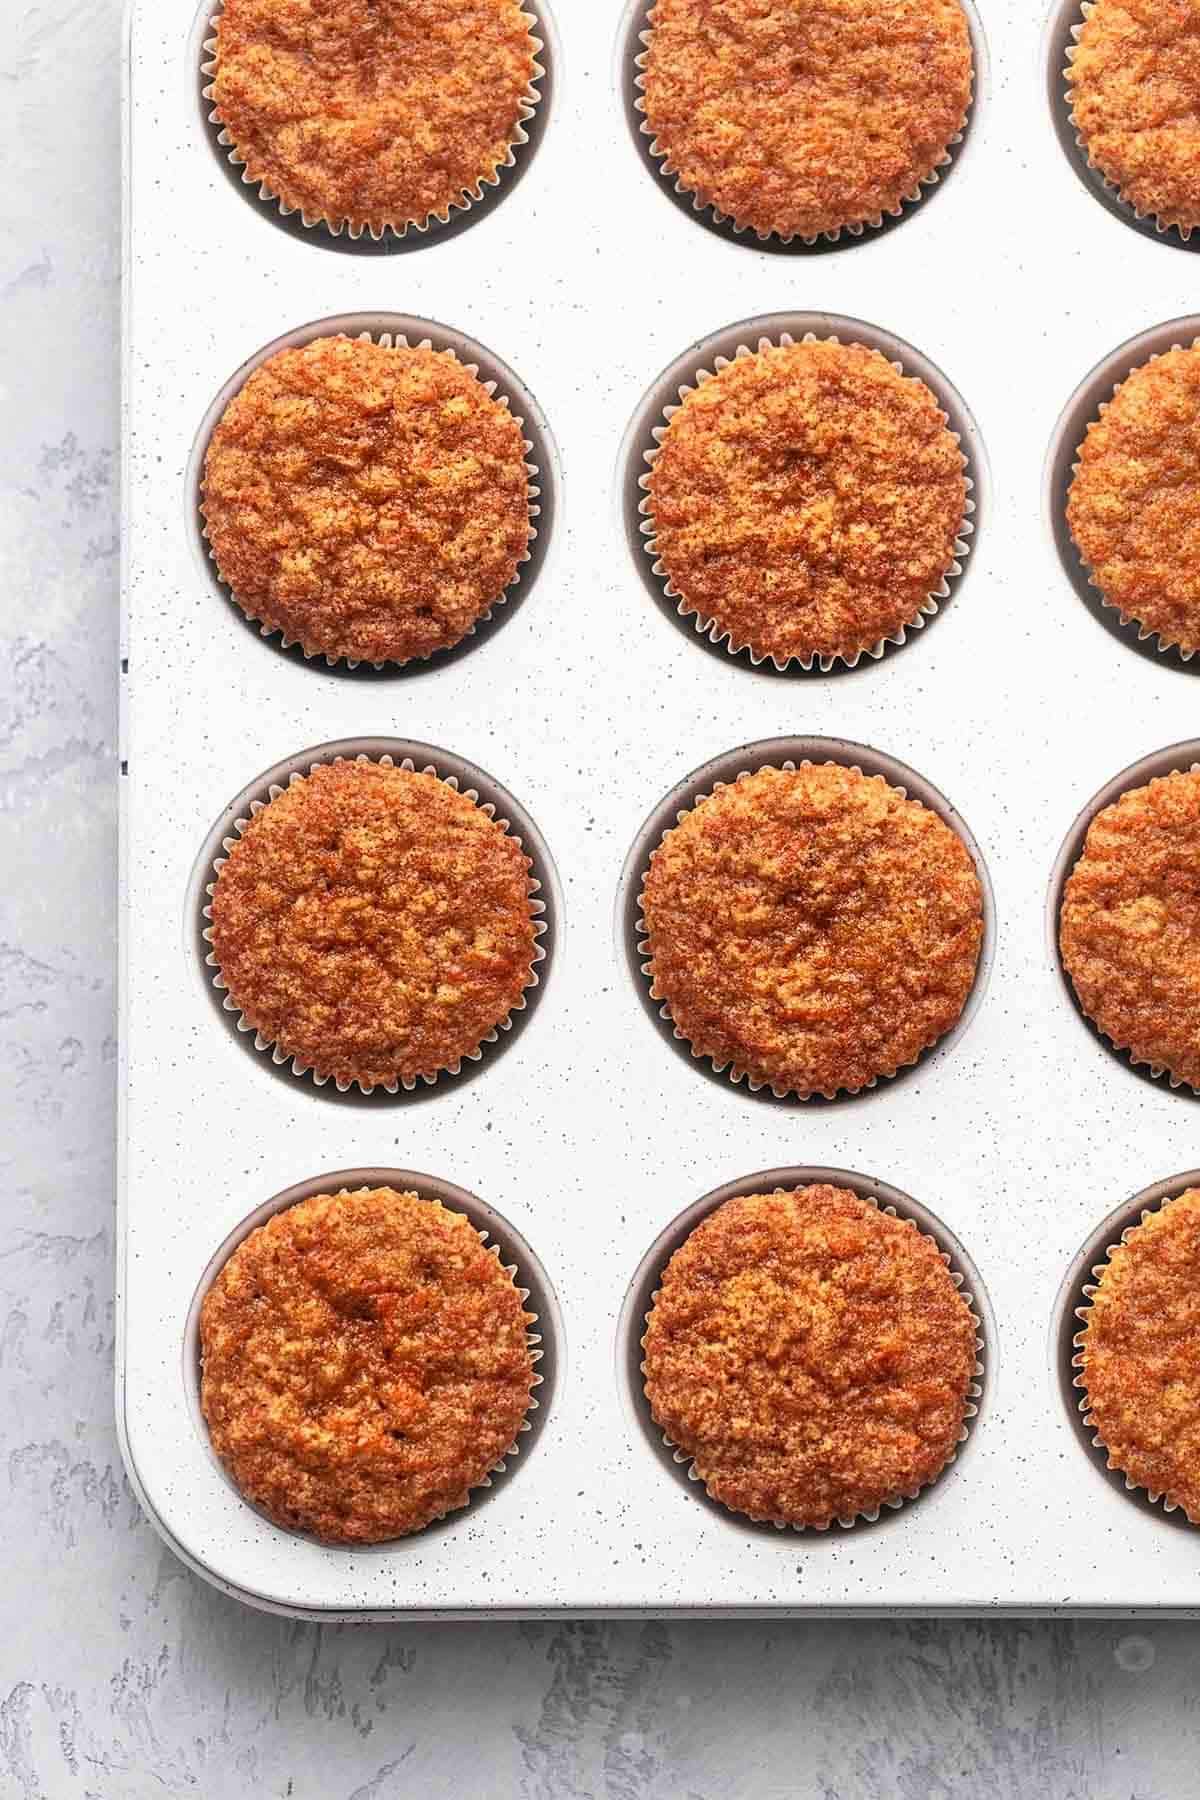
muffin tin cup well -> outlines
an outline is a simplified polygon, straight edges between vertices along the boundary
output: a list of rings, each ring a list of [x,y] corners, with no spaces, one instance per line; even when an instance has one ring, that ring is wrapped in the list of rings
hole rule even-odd
[[[772,233],[761,234],[747,225],[741,225],[683,185],[665,152],[660,149],[645,118],[643,100],[645,51],[649,41],[652,0],[629,0],[619,27],[615,53],[615,84],[635,150],[643,164],[663,192],[687,216],[729,242],[760,251],[796,255],[822,254],[850,248],[885,234],[909,217],[917,206],[939,189],[963,160],[979,129],[978,116],[988,82],[988,51],[981,18],[972,0],[960,0],[970,34],[972,55],[972,93],[965,120],[932,171],[892,210],[873,218],[810,238]]]
[[[1154,660],[1165,658],[1168,665],[1200,675],[1200,657],[1168,643],[1107,600],[1076,546],[1067,522],[1067,501],[1078,465],[1078,453],[1090,425],[1105,411],[1117,388],[1136,370],[1169,351],[1200,345],[1200,318],[1199,314],[1182,316],[1149,329],[1126,341],[1101,360],[1078,385],[1057,421],[1048,447],[1043,474],[1043,507],[1046,524],[1063,570],[1077,595],[1095,619],[1116,639]],[[1193,241],[1200,249],[1200,232]]]
[[[691,639],[765,672],[823,674],[857,667],[863,657],[878,661],[890,646],[901,646],[941,610],[958,588],[985,503],[987,482],[985,456],[979,429],[961,396],[939,369],[912,346],[887,331],[856,318],[830,313],[777,313],[750,318],[707,336],[667,367],[644,396],[624,436],[618,463],[618,484],[625,537],[635,563],[654,602]],[[856,344],[883,354],[899,374],[918,377],[931,391],[962,454],[966,494],[964,512],[954,543],[954,559],[938,587],[925,598],[914,615],[890,637],[855,653],[784,658],[760,656],[688,602],[669,579],[657,553],[648,480],[669,423],[687,395],[737,359],[761,350],[800,341]]]
[[[1164,1067],[1133,1056],[1127,1048],[1117,1045],[1084,1011],[1062,959],[1059,941],[1059,922],[1066,884],[1082,852],[1089,828],[1096,815],[1130,789],[1143,786],[1161,776],[1200,769],[1200,738],[1173,745],[1144,757],[1110,780],[1077,815],[1061,846],[1052,871],[1046,901],[1047,951],[1071,1006],[1092,1037],[1133,1074],[1158,1084],[1165,1075],[1170,1088],[1185,1098],[1200,1099],[1200,1091],[1170,1074]]]
[[[1152,215],[1141,213],[1091,160],[1073,116],[1069,69],[1074,60],[1076,44],[1084,23],[1093,8],[1089,0],[1055,0],[1042,37],[1041,56],[1049,113],[1056,136],[1066,159],[1084,188],[1114,217],[1146,237],[1183,250],[1200,251],[1200,234],[1185,228],[1165,225]]]
[[[468,760],[428,745],[386,738],[341,740],[304,751],[276,765],[247,787],[216,821],[198,857],[189,888],[187,914],[193,956],[203,987],[223,1024],[235,1039],[257,1053],[261,1065],[325,1097],[367,1104],[414,1101],[473,1077],[510,1046],[527,1027],[545,987],[561,929],[558,879],[547,844],[532,819],[508,791]],[[288,1054],[249,1024],[229,995],[211,947],[211,899],[215,882],[231,848],[256,812],[316,767],[342,760],[373,761],[431,774],[481,806],[518,844],[529,859],[529,906],[536,934],[529,980],[515,1009],[456,1065],[433,1076],[365,1087],[318,1074],[298,1056]]]
[[[194,81],[200,130],[219,170],[271,222],[304,241],[332,249],[364,254],[396,254],[440,242],[458,234],[499,205],[524,175],[544,139],[553,104],[556,69],[562,65],[557,31],[545,0],[523,6],[522,13],[533,35],[535,60],[533,78],[522,99],[519,118],[504,161],[490,178],[481,178],[473,190],[466,190],[441,214],[431,213],[421,222],[386,223],[379,229],[354,227],[287,205],[269,186],[250,177],[231,137],[216,115],[211,87],[215,75],[216,29],[223,7],[212,0],[202,0],[189,41],[188,67]]]
[[[843,1529],[878,1525],[942,1482],[961,1461],[994,1381],[987,1365],[994,1361],[995,1325],[979,1272],[957,1238],[931,1212],[902,1191],[862,1174],[835,1168],[803,1166],[771,1169],[723,1184],[684,1210],[660,1233],[643,1258],[626,1293],[619,1320],[616,1344],[617,1379],[628,1418],[655,1460],[694,1499],[730,1527],[771,1537],[788,1529],[819,1543],[830,1527],[808,1526],[740,1514],[709,1494],[689,1455],[677,1447],[655,1422],[644,1389],[643,1335],[668,1261],[701,1221],[729,1199],[823,1184],[847,1188],[886,1213],[909,1222],[935,1246],[969,1308],[975,1328],[976,1359],[956,1451],[930,1483],[888,1497],[877,1508],[836,1520]]]
[[[548,423],[537,402],[512,369],[482,345],[461,332],[415,316],[388,313],[355,312],[317,321],[281,335],[251,356],[222,387],[206,413],[192,447],[185,482],[185,503],[189,534],[205,579],[255,635],[304,663],[321,662],[329,671],[398,677],[440,667],[486,641],[529,595],[545,563],[557,509],[557,453]],[[212,436],[230,401],[255,371],[277,354],[331,336],[449,353],[512,413],[521,430],[528,481],[530,536],[512,579],[457,643],[406,660],[365,663],[308,649],[279,629],[262,623],[221,576],[202,509],[206,457]]]
[[[1112,1489],[1125,1495],[1151,1520],[1166,1528],[1197,1531],[1181,1507],[1166,1502],[1163,1496],[1140,1487],[1109,1461],[1108,1451],[1091,1419],[1081,1369],[1082,1330],[1096,1283],[1113,1252],[1139,1223],[1188,1189],[1200,1185],[1200,1168],[1156,1182],[1114,1210],[1089,1236],[1070,1265],[1056,1299],[1050,1335],[1051,1374],[1072,1434],[1089,1462]]]
[[[409,1545],[419,1545],[469,1511],[472,1516],[526,1466],[541,1437],[565,1370],[565,1348],[561,1315],[555,1291],[544,1268],[530,1245],[503,1216],[471,1193],[438,1176],[407,1170],[377,1167],[341,1170],[305,1180],[279,1193],[248,1214],[215,1251],[199,1281],[186,1318],[182,1351],[182,1374],[187,1404],[195,1431],[211,1463],[242,1504],[281,1535],[314,1542],[305,1532],[285,1530],[242,1496],[215,1452],[201,1408],[201,1375],[200,1314],[208,1290],[235,1249],[270,1218],[301,1201],[323,1194],[344,1194],[384,1186],[440,1202],[451,1211],[465,1215],[480,1238],[514,1280],[526,1311],[533,1317],[526,1334],[535,1370],[529,1406],[514,1442],[470,1492],[469,1499],[410,1535],[367,1545],[322,1543],[322,1549],[357,1555],[396,1553]]]
[[[618,955],[625,963],[640,1005],[660,1036],[683,1059],[722,1088],[756,1100],[797,1107],[851,1101],[888,1088],[958,1044],[982,1003],[994,959],[997,928],[993,888],[982,852],[962,817],[931,783],[897,759],[855,742],[823,737],[788,737],[757,741],[714,757],[678,784],[656,806],[642,826],[625,861],[618,889],[615,920]],[[803,764],[835,763],[870,777],[877,776],[933,812],[956,833],[971,857],[981,889],[983,932],[973,983],[958,1019],[951,1028],[910,1062],[857,1088],[801,1095],[755,1081],[695,1049],[674,1024],[668,1004],[654,994],[641,901],[652,854],[683,816],[714,791],[767,767],[791,769]]]

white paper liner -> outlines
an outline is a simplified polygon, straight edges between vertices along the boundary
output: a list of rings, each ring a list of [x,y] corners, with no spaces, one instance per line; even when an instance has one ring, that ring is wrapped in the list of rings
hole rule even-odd
[[[216,1451],[204,1420],[208,1445],[223,1474],[237,1492],[240,1500],[272,1525],[290,1535],[316,1542],[326,1549],[358,1552],[379,1550],[417,1538],[431,1526],[470,1505],[473,1494],[493,1486],[493,1477],[505,1474],[510,1460],[521,1455],[520,1437],[530,1432],[534,1424],[529,1415],[541,1409],[534,1390],[544,1382],[535,1365],[543,1359],[542,1334],[533,1328],[541,1324],[538,1315],[526,1309],[531,1290],[518,1284],[518,1264],[500,1264],[502,1270],[512,1279],[524,1312],[525,1336],[533,1370],[527,1406],[514,1441],[477,1481],[471,1483],[461,1500],[435,1514],[414,1531],[392,1538],[348,1542],[319,1538],[304,1529],[282,1525],[244,1494]],[[455,1217],[465,1218],[490,1254],[500,1261],[500,1245],[489,1241],[489,1231],[476,1227],[468,1216],[434,1196],[417,1193],[426,1204],[436,1202]],[[333,1190],[337,1199],[371,1191],[367,1188],[350,1189],[344,1186]],[[252,1231],[230,1253],[231,1258],[252,1235]],[[214,1283],[228,1262],[228,1257],[213,1275]],[[203,1358],[200,1354],[199,1374],[202,1379]],[[263,1230],[269,1220],[254,1229]],[[301,1199],[290,1204],[304,1204]]]
[[[887,1497],[871,1509],[829,1520],[822,1524],[805,1524],[742,1511],[728,1505],[708,1489],[690,1454],[681,1450],[664,1431],[661,1442],[672,1452],[672,1460],[683,1468],[689,1481],[699,1483],[709,1498],[737,1520],[747,1520],[755,1524],[769,1524],[780,1530],[825,1532],[835,1522],[845,1530],[861,1522],[872,1524],[878,1522],[883,1507],[896,1511],[936,1483],[957,1460],[959,1450],[955,1447],[938,1471],[925,1482]],[[914,1220],[905,1218],[893,1204],[881,1205],[874,1195],[860,1196],[886,1215],[902,1220],[930,1243],[949,1272],[967,1307],[975,1330],[975,1360],[972,1379],[967,1386],[962,1422],[956,1442],[960,1447],[969,1437],[970,1423],[978,1414],[985,1368],[985,1345],[982,1320],[976,1311],[973,1294],[963,1291],[965,1275],[954,1267],[952,1258],[930,1234],[921,1232]],[[653,1308],[661,1294],[660,1286],[651,1294],[651,1310],[644,1315],[644,1323],[648,1326]],[[776,1188],[772,1193],[782,1195],[791,1190]],[[644,1360],[639,1367],[644,1377],[646,1369]],[[639,1341],[645,1347],[645,1335]]]
[[[1071,1367],[1078,1371],[1071,1384],[1082,1394],[1077,1406],[1085,1427],[1093,1433],[1091,1440],[1093,1447],[1103,1458],[1107,1469],[1121,1475],[1127,1492],[1145,1496],[1153,1506],[1161,1505],[1164,1512],[1170,1514],[1180,1510],[1187,1519],[1187,1513],[1179,1503],[1167,1500],[1161,1491],[1155,1491],[1133,1480],[1113,1459],[1092,1415],[1086,1393],[1083,1350],[1087,1330],[1082,1329],[1071,1338],[1076,1354],[1071,1358]],[[1091,1301],[1114,1252],[1153,1214],[1171,1205],[1177,1196],[1172,1196],[1142,1210],[1138,1219],[1124,1229],[1117,1243],[1107,1246],[1102,1260],[1092,1266],[1093,1281],[1084,1281],[1081,1291],[1085,1298],[1085,1304],[1073,1307],[1074,1315],[1086,1326],[1091,1308]],[[1200,1525],[1200,1521],[1189,1519],[1189,1523]]]
[[[637,34],[643,49],[634,56],[635,109],[643,116],[638,130],[648,139],[649,154],[658,163],[660,176],[679,196],[690,198],[693,211],[699,214],[708,214],[714,224],[739,237],[752,230],[757,241],[788,245],[797,241],[809,247],[821,242],[835,245],[845,236],[856,239],[862,237],[865,231],[880,229],[886,218],[897,219],[921,200],[929,189],[937,185],[964,139],[975,100],[975,44],[971,43],[971,85],[963,124],[953,136],[932,169],[894,206],[863,220],[811,235],[765,231],[740,223],[685,185],[667,151],[661,147],[644,115],[646,110],[644,95],[647,54],[652,36],[651,21],[653,10],[652,4],[645,11],[646,28]]]
[[[837,335],[821,338],[807,331],[799,341],[785,330],[775,338],[761,336],[753,348],[739,342],[733,356],[715,355],[712,369],[698,365],[689,383],[678,387],[678,401],[663,408],[662,423],[651,428],[655,448],[643,450],[642,456],[648,470],[637,478],[644,495],[638,506],[643,545],[665,596],[676,602],[676,612],[681,619],[690,619],[698,636],[707,636],[714,645],[723,645],[730,657],[745,652],[755,668],[769,660],[780,673],[795,665],[808,672],[816,665],[826,674],[839,662],[853,669],[864,655],[878,661],[890,645],[903,645],[909,630],[920,630],[951,594],[951,582],[960,578],[974,530],[974,483],[959,433],[955,431],[937,393],[919,377],[937,402],[939,417],[958,447],[965,484],[964,512],[954,537],[954,557],[938,586],[920,604],[917,612],[891,635],[866,648],[847,653],[781,656],[755,653],[746,640],[735,640],[731,631],[690,602],[672,582],[658,554],[649,479],[671,421],[690,395],[737,360],[773,348],[789,347],[797,342],[841,344]],[[908,378],[901,362],[889,359],[891,368],[902,377]],[[872,351],[872,346],[851,341],[847,347]]]
[[[316,758],[306,772],[309,776],[319,766],[332,766],[341,761],[371,762],[431,775],[478,806],[519,846],[529,863],[528,884],[530,913],[535,938],[528,978],[521,994],[510,1013],[482,1038],[478,1047],[447,1068],[418,1079],[430,1088],[445,1075],[459,1075],[464,1060],[480,1062],[486,1047],[499,1041],[500,1033],[511,1030],[514,1014],[526,1010],[529,993],[541,984],[537,968],[547,954],[539,941],[547,928],[545,902],[539,898],[542,884],[521,838],[511,831],[508,820],[496,818],[496,808],[493,802],[481,802],[477,789],[461,789],[456,775],[443,776],[432,763],[417,771],[412,758],[404,757],[397,766],[392,755],[371,756],[364,752],[351,757]],[[396,1079],[387,1083],[364,1084],[361,1080],[350,1082],[319,1074],[297,1054],[289,1055],[273,1040],[266,1039],[245,1017],[229,994],[212,948],[211,903],[217,879],[237,838],[243,835],[251,819],[286,790],[272,782],[266,799],[251,800],[248,817],[239,817],[234,823],[234,835],[223,839],[225,854],[213,860],[213,880],[203,889],[209,900],[201,909],[205,923],[200,935],[210,947],[204,964],[213,970],[212,986],[222,993],[222,1008],[235,1015],[238,1032],[253,1034],[254,1048],[269,1055],[277,1066],[289,1065],[293,1076],[310,1077],[316,1087],[324,1087],[331,1079],[340,1094],[355,1088],[367,1095],[380,1089],[389,1094],[417,1089],[418,1077]],[[288,788],[306,778],[298,771],[289,776]]]
[[[697,1048],[675,1024],[667,999],[656,989],[651,948],[644,916],[644,887],[653,858],[674,826],[665,829],[641,873],[635,925],[638,934],[637,951],[648,959],[641,964],[641,972],[648,982],[651,999],[659,1002],[659,1017],[672,1026],[672,1035],[689,1048],[693,1059],[707,1061],[717,1075],[728,1071],[728,1081],[737,1086],[744,1081],[752,1094],[768,1088],[776,1099],[808,1100],[817,1095],[829,1101],[840,1095],[855,1095],[875,1087],[879,1079],[891,1079],[903,1069],[912,1067],[956,1027],[970,1002],[983,953],[983,939],[976,957],[975,974],[957,1019],[913,1057],[855,1087],[801,1090],[780,1086],[753,1077],[729,1059],[720,1063],[709,1053]],[[676,813],[676,825],[682,823],[696,808],[718,791],[770,768],[793,773],[798,768],[843,767],[867,780],[876,780],[908,799],[907,789],[880,774],[867,776],[857,763],[840,763],[831,758],[818,765],[805,758],[799,765],[792,759],[760,764],[756,769],[739,770],[732,783],[718,780],[708,792],[695,794],[689,805]],[[967,850],[980,890],[980,918],[986,932],[986,892],[973,854],[954,826],[946,824]]]
[[[507,171],[516,166],[518,152],[530,142],[527,127],[543,97],[537,85],[544,80],[546,69],[542,60],[546,47],[539,20],[532,11],[522,10],[521,16],[531,33],[534,59],[531,81],[520,100],[518,117],[505,158],[490,176],[481,177],[472,189],[466,189],[441,212],[429,212],[423,221],[406,221],[354,226],[344,219],[334,224],[323,215],[286,204],[265,181],[257,182],[246,172],[245,159],[239,155],[233,139],[215,106],[212,84],[216,74],[217,27],[223,8],[217,5],[209,20],[208,32],[202,42],[201,74],[208,79],[201,96],[214,107],[207,115],[208,123],[229,163],[241,171],[241,180],[248,188],[256,189],[256,199],[277,209],[283,218],[298,217],[305,229],[323,229],[336,239],[344,233],[355,243],[366,233],[377,244],[387,236],[404,239],[410,230],[423,234],[438,226],[447,224],[455,212],[464,212],[484,198],[484,190],[498,188]]]
[[[1060,965],[1070,984],[1070,990],[1081,1013],[1098,1034],[1127,1065],[1134,1069],[1145,1069],[1155,1081],[1166,1075],[1169,1087],[1174,1090],[1184,1088],[1200,1097],[1200,1087],[1173,1074],[1165,1065],[1134,1056],[1130,1046],[1121,1043],[1102,1027],[1094,1017],[1086,1011],[1061,951],[1061,917],[1068,883],[1084,853],[1087,834],[1086,830],[1080,851],[1067,874],[1059,901],[1054,942]],[[1200,773],[1200,763],[1193,762],[1188,768],[1165,772],[1163,776],[1153,776],[1133,786],[1146,786],[1156,780],[1168,778],[1170,773]],[[1118,804],[1122,795],[1095,810],[1088,822],[1088,829],[1100,813]]]
[[[1138,641],[1151,643],[1160,654],[1172,654],[1184,662],[1190,662],[1197,652],[1196,648],[1185,649],[1176,641],[1166,639],[1108,598],[1072,534],[1071,540],[1080,564],[1086,575],[1088,586],[1094,589],[1101,603],[1107,610],[1116,612],[1123,626],[1135,628]],[[1152,353],[1143,361],[1130,366],[1113,385],[1109,399],[1099,403],[1095,419],[1103,417],[1121,387],[1133,376],[1166,354],[1184,349],[1200,349],[1200,338],[1194,338],[1189,346],[1174,342],[1164,350]],[[1068,488],[1068,497],[1082,466],[1078,456],[1094,420],[1089,420],[1084,437],[1075,448],[1075,456],[1071,463],[1071,482]]]
[[[540,468],[531,458],[534,445],[524,434],[524,417],[513,412],[509,396],[498,392],[499,383],[493,379],[481,379],[478,363],[463,362],[450,346],[436,347],[428,335],[413,344],[404,333],[361,331],[351,341],[376,343],[379,347],[424,350],[451,357],[467,373],[475,377],[491,398],[511,414],[521,432],[527,484],[529,535],[515,571],[507,585],[453,644],[435,647],[407,658],[390,658],[369,664],[376,672],[388,667],[404,668],[456,650],[476,634],[478,627],[492,619],[497,608],[503,605],[520,582],[523,569],[531,560],[541,509]],[[261,622],[254,605],[243,601],[222,575],[212,543],[204,507],[208,445],[206,445],[200,484],[201,535],[218,584],[249,622],[257,624],[262,638],[278,637],[280,649],[289,650],[298,646],[308,662],[322,657],[327,667],[354,670],[363,665],[360,659],[329,654],[289,637],[284,629]],[[224,411],[213,427],[214,436],[224,415]],[[330,337],[347,337],[345,333],[333,332]]]
[[[1077,53],[1077,44],[1085,23],[1094,9],[1094,0],[1080,0],[1080,21],[1070,28],[1070,43],[1066,49],[1066,63],[1060,72],[1066,85],[1063,95],[1074,132],[1074,143],[1085,164],[1101,183],[1107,195],[1131,223],[1142,224],[1149,222],[1160,236],[1165,237],[1174,231],[1184,243],[1188,242],[1194,228],[1186,225],[1164,223],[1154,214],[1141,211],[1093,160],[1075,117],[1073,100],[1074,86],[1070,79],[1071,69]]]

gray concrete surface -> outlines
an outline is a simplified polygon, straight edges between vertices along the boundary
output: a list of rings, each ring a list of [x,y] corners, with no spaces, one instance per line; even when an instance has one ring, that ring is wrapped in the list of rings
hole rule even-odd
[[[725,1800],[729,1796],[928,1800],[940,1795],[1038,1800],[1186,1800],[1200,1791],[1200,1626],[989,1622],[784,1626],[655,1623],[324,1628],[254,1615],[184,1572],[141,1517],[123,1475],[111,1417],[113,1239],[115,714],[118,590],[119,0],[8,0],[0,49],[0,327],[0,592],[0,1065],[8,1086],[0,1144],[0,1487],[4,1550],[0,1597],[0,1795],[18,1800],[144,1800],[165,1795],[318,1797],[322,1800],[518,1796],[534,1800]]]

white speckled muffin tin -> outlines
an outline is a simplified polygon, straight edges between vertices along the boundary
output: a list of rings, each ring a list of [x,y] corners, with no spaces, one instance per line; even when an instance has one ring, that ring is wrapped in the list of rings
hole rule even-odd
[[[1054,426],[1084,377],[1121,345],[1197,310],[1178,236],[1133,229],[1083,182],[1046,74],[1065,24],[1006,0],[979,9],[991,52],[952,177],[895,221],[822,254],[786,254],[705,225],[640,156],[630,130],[629,13],[576,0],[552,6],[535,155],[448,228],[379,243],[290,228],[232,186],[200,105],[196,0],[133,0],[126,108],[126,221],[121,1121],[117,1397],[125,1459],[145,1508],[174,1549],[206,1577],[255,1604],[314,1617],[1166,1611],[1200,1617],[1200,1534],[1103,1478],[1078,1426],[1069,1360],[1073,1268],[1113,1209],[1196,1163],[1200,1113],[1191,1091],[1144,1078],[1078,1020],[1047,937],[1045,914],[1055,860],[1082,808],[1124,768],[1194,738],[1199,661],[1146,652],[1060,561],[1052,515],[1066,457]],[[971,1023],[912,1068],[853,1097],[790,1103],[704,1073],[646,1001],[621,873],[645,823],[675,788],[748,745],[820,739],[905,765],[962,811],[991,881],[990,981]],[[536,1297],[546,1353],[534,1441],[483,1496],[411,1540],[349,1553],[282,1532],[243,1504],[212,1458],[197,1412],[194,1307],[217,1252],[283,1200],[391,1170],[434,1193],[458,1191]],[[886,1204],[898,1194],[966,1269],[985,1344],[985,1401],[961,1457],[932,1488],[874,1523],[803,1535],[750,1525],[706,1499],[656,1443],[634,1374],[648,1255],[701,1199],[799,1168],[845,1170]],[[537,835],[551,930],[535,1006],[458,1078],[370,1096],[286,1077],[227,1027],[198,954],[196,897],[212,823],[279,764],[299,766],[330,743],[419,745],[437,768],[467,764],[516,801]],[[977,509],[968,564],[925,629],[852,669],[757,668],[681,624],[655,591],[640,537],[630,449],[667,372],[707,340],[834,314],[904,343],[961,399]],[[352,315],[368,330],[413,327],[481,350],[518,385],[543,489],[535,558],[509,602],[457,650],[399,670],[329,667],[260,636],[214,583],[197,526],[195,484],[205,416],[234,373],[280,337]]]

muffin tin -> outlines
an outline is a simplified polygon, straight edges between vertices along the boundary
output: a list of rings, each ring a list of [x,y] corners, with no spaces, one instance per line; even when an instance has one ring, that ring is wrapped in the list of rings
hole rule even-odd
[[[1080,1430],[1061,1345],[1074,1263],[1115,1207],[1197,1160],[1193,1096],[1141,1076],[1078,1021],[1047,930],[1047,890],[1071,822],[1120,770],[1194,738],[1192,665],[1143,646],[1075,591],[1057,526],[1064,437],[1054,426],[1088,373],[1143,333],[1190,338],[1189,262],[1169,236],[1131,229],[1080,184],[1046,82],[1048,40],[1063,22],[992,0],[972,120],[947,178],[887,228],[793,257],[703,224],[669,195],[630,137],[629,13],[558,0],[538,132],[490,203],[389,248],[295,228],[232,186],[199,107],[194,0],[134,1],[126,94],[120,1132],[117,1411],[131,1481],[166,1541],[202,1575],[257,1605],[316,1618],[938,1612],[1200,1612],[1200,1535],[1104,1478]],[[523,1455],[473,1504],[413,1539],[349,1553],[282,1532],[244,1504],[217,1467],[196,1413],[195,1308],[220,1254],[271,1210],[304,1194],[386,1176],[461,1204],[537,1290],[545,1385]],[[650,1012],[628,916],[644,834],[706,774],[816,741],[954,800],[989,877],[988,936],[971,1019],[913,1068],[846,1101],[783,1103],[710,1075]],[[822,1534],[755,1527],[709,1502],[647,1431],[635,1364],[639,1312],[690,1208],[829,1169],[932,1230],[967,1279],[985,1348],[980,1409],[954,1468],[900,1510]],[[629,469],[664,377],[771,320],[837,316],[925,358],[970,459],[977,530],[963,572],[931,627],[852,669],[757,668],[696,636],[651,589]],[[273,344],[350,321],[360,330],[413,330],[491,358],[526,425],[542,487],[535,567],[464,649],[400,670],[331,668],[261,638],[214,582],[195,517],[198,458],[224,383]],[[215,1000],[198,931],[212,847],[257,784],[337,746],[385,743],[479,787],[527,836],[548,910],[536,1002],[460,1076],[406,1093],[335,1096],[249,1050]]]

